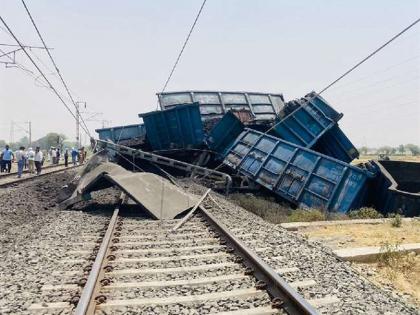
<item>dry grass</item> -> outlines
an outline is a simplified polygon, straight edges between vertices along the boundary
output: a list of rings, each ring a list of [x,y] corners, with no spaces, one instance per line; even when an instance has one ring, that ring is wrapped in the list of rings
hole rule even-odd
[[[338,248],[353,247],[376,246],[380,246],[385,243],[390,243],[394,244],[399,243],[413,243],[420,242],[420,221],[411,221],[409,222],[403,222],[400,227],[393,227],[392,222],[388,222],[374,225],[370,224],[336,225],[317,227],[309,227],[301,230],[302,232],[310,238],[315,238],[321,240],[325,240],[331,247]]]
[[[420,306],[420,256],[415,254],[414,252],[408,253],[396,253],[398,254],[387,252],[399,246],[394,244],[389,246],[382,255],[377,262],[368,264],[355,264],[354,267],[360,270],[372,281],[380,285],[390,286],[402,293],[409,295],[408,299],[412,302]]]
[[[272,197],[258,196],[251,194],[242,194],[238,193],[230,195],[230,199],[235,203],[247,210],[261,217],[266,221],[277,224],[287,222],[306,222],[327,220],[332,218],[337,219],[344,219],[340,215],[328,217],[325,212],[315,209],[293,209],[286,205],[281,204]]]

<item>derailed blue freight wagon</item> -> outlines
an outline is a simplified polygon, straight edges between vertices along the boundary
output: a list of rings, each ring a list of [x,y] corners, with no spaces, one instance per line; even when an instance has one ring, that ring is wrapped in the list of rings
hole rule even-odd
[[[95,130],[98,134],[100,140],[110,140],[117,143],[121,141],[128,140],[145,136],[146,132],[145,126],[142,124],[133,124],[131,125],[117,126],[106,128],[97,129]]]
[[[284,105],[284,100],[282,94],[270,93],[248,92],[218,91],[178,91],[176,92],[169,92],[157,93],[161,109],[168,109],[178,105],[192,103],[196,102],[200,104],[200,111],[203,121],[207,121],[215,119],[220,119],[226,113],[231,110],[235,110],[248,111],[253,117],[255,122],[275,121],[277,115],[282,109]]]
[[[244,129],[244,125],[237,117],[233,112],[227,112],[223,117],[211,130],[208,135],[206,141],[209,148],[213,151],[219,153],[223,157],[226,155],[227,151],[239,135]]]
[[[371,161],[378,171],[378,176],[372,182],[369,193],[369,204],[384,214],[393,213],[398,213],[412,217],[420,215],[420,163],[400,161]]]
[[[174,107],[166,110],[150,112],[138,115],[143,119],[146,130],[146,136],[149,143],[154,151],[158,150],[187,149],[197,148],[203,146],[205,137],[199,109],[199,103],[195,103],[193,104],[186,104]]]
[[[362,169],[272,136],[250,129],[245,129],[229,150],[224,163],[244,175],[289,201],[299,206],[323,209],[333,212],[346,212],[351,209],[359,207],[363,204],[367,187],[367,181],[375,175],[371,171]]]
[[[284,112],[280,119],[271,129],[271,133],[278,136],[282,139],[307,148],[311,148],[316,151],[327,155],[345,162],[350,162],[359,156],[358,151],[338,126],[337,121],[343,116],[337,112],[322,98],[314,92],[299,100],[295,100],[288,103]]]

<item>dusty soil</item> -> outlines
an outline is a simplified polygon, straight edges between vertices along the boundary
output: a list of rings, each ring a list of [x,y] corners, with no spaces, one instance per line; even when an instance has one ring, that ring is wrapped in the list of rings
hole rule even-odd
[[[369,224],[340,225],[302,228],[298,231],[310,239],[319,241],[333,249],[344,248],[350,248],[370,246],[384,246],[384,244],[390,244],[396,246],[395,244],[414,243],[420,243],[420,221],[413,221],[409,222],[403,222],[401,227],[392,227],[390,222],[375,225]],[[381,286],[395,291],[410,301],[420,306],[420,256],[414,253],[397,255],[391,262],[381,260],[374,263],[365,264],[359,263],[353,263],[352,266],[370,280]]]
[[[389,287],[399,292],[408,300],[420,307],[420,256],[413,253],[409,254],[403,255],[396,261],[397,266],[394,265],[388,266],[381,263],[361,264],[353,264],[353,267],[358,270],[373,282],[383,287]]]
[[[375,224],[333,225],[327,226],[311,227],[300,229],[300,232],[304,234],[312,240],[318,240],[322,242],[333,249],[353,247],[381,246],[385,243],[390,243],[392,244],[399,243],[403,244],[408,243],[415,243],[420,242],[420,221],[413,221],[409,222],[403,222],[400,228],[391,227],[391,223]]]

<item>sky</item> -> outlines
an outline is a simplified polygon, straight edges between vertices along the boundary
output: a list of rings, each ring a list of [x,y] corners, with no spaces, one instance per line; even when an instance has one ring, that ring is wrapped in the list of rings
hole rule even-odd
[[[420,0],[354,0],[350,1],[306,0],[208,0],[177,68],[166,91],[187,90],[231,90],[282,93],[287,101],[301,97],[313,90],[319,91],[394,35],[420,17]],[[102,119],[107,126],[139,123],[138,114],[156,109],[157,103],[156,93],[161,91],[201,4],[202,0],[122,0],[118,1],[86,0],[59,1],[55,0],[25,0],[28,6],[64,78],[76,100],[87,103],[85,118],[93,116],[87,124],[91,132],[102,126]],[[373,147],[411,143],[420,144],[420,27],[419,23],[341,81],[325,92],[322,96],[338,111],[344,114],[339,126],[357,147],[365,145]],[[75,139],[75,121],[51,90],[42,86],[44,81],[20,69],[7,67],[0,63],[0,139],[10,140],[11,121],[18,122],[14,129],[14,141],[24,136],[25,121],[32,121],[33,140],[51,131],[64,133],[71,139]],[[16,0],[0,0],[0,14],[21,42],[27,45],[42,45],[21,2]],[[66,94],[45,51],[34,49],[29,52],[62,96]],[[23,53],[16,53],[16,61],[38,76],[37,71]],[[0,28],[0,44],[16,44],[9,34]],[[1,46],[2,51],[9,51],[14,48]]]

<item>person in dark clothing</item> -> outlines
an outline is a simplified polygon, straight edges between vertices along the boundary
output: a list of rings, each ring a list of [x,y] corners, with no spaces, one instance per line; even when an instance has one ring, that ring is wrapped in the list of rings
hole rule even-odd
[[[68,162],[69,154],[68,149],[65,149],[64,157],[64,161],[65,167],[68,167]]]
[[[60,158],[61,153],[59,148],[57,148],[56,153],[56,164],[59,164]]]

